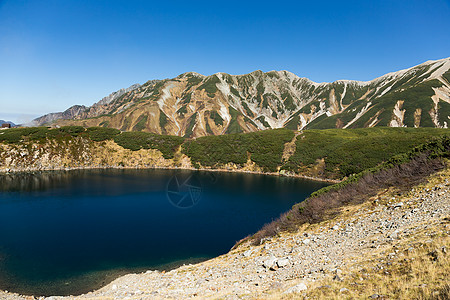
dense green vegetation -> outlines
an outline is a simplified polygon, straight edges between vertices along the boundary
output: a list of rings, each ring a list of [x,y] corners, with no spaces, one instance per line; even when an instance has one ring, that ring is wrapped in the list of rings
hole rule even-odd
[[[210,77],[202,84],[202,85],[198,87],[199,90],[203,90],[202,89],[206,91],[208,96],[212,98],[213,98],[216,92],[217,92],[217,88],[216,84],[219,83],[220,83],[220,79],[215,75],[214,75]]]
[[[277,167],[281,165],[281,160],[285,143],[290,141],[294,136],[294,132],[286,129],[278,129],[242,134],[233,134],[217,136],[210,136],[198,138],[192,141],[187,141],[183,146],[182,151],[191,158],[192,162],[211,167],[218,166],[229,163],[233,163],[242,166],[247,162],[248,158],[266,171],[276,171]]]
[[[226,133],[229,134],[238,133],[242,133],[243,131],[241,127],[238,122],[238,115],[240,115],[240,114],[237,110],[230,106],[229,108],[229,112],[231,116],[231,119],[228,127]]]
[[[446,102],[442,101],[441,100],[438,104],[439,109],[439,113],[438,117],[440,125],[443,126],[446,124],[448,128],[449,125],[450,127],[450,104]]]
[[[450,83],[450,71],[447,71],[447,72],[443,74],[443,77],[448,81],[446,82]]]
[[[141,131],[146,128],[146,124],[148,119],[148,116],[146,115],[141,115],[138,119],[136,124],[133,128],[133,131]]]
[[[223,126],[223,121],[224,121],[222,117],[215,111],[211,111],[210,113],[210,117],[214,122],[216,125],[217,126]]]
[[[349,177],[345,180],[335,184],[323,188],[312,193],[310,197],[317,197],[332,190],[337,190],[354,183],[358,182],[360,179],[369,174],[375,174],[383,170],[387,170],[410,162],[413,159],[421,154],[426,154],[428,159],[441,158],[450,158],[450,135],[443,135],[445,136],[436,137],[427,142],[412,148],[410,151],[398,154],[393,156],[386,161],[384,161],[373,167],[365,169],[360,172]]]
[[[295,114],[290,121],[286,124],[285,128],[293,130],[297,130],[298,125],[300,121],[300,118],[298,114]]]
[[[260,121],[264,127],[269,128],[270,128],[270,126],[268,122],[266,120],[264,116],[259,116],[261,117],[256,118],[256,120]]]
[[[165,135],[160,135],[152,133],[142,132],[122,132],[121,134],[114,137],[114,141],[119,145],[127,149],[135,150],[146,149],[156,149],[162,152],[165,159],[173,158],[175,153],[180,145],[183,143],[184,139],[181,137]]]
[[[286,92],[285,92],[281,95],[284,102],[284,104],[287,109],[292,111],[296,109],[296,105],[294,104],[294,100],[290,93]]]
[[[160,110],[159,121],[160,126],[162,131],[163,131],[164,134],[165,131],[165,127],[168,122],[168,118],[162,110]]]
[[[47,138],[55,138],[72,137],[77,136],[85,132],[85,128],[81,126],[63,126],[63,127],[52,129],[45,127],[35,127],[13,128],[6,130],[0,132],[0,142],[15,143],[21,142],[23,140],[33,140],[33,141],[46,139]]]
[[[239,98],[241,97],[238,91],[232,86],[230,86],[230,90],[232,94],[233,94],[237,97]]]
[[[90,139],[94,141],[100,141],[109,140],[113,139],[116,135],[120,134],[120,130],[112,128],[94,127],[90,127],[88,128],[87,129],[87,133]]]
[[[182,106],[179,110],[178,108],[177,112],[178,114],[183,117],[187,112],[187,105]]]
[[[370,118],[374,116],[377,112],[382,111],[378,118],[380,121],[376,126],[388,126],[390,121],[392,118],[392,112],[398,100],[404,100],[402,109],[406,110],[403,123],[409,127],[414,127],[414,113],[416,109],[421,109],[422,111],[420,123],[420,127],[435,127],[435,126],[428,112],[432,109],[434,105],[431,98],[434,94],[433,87],[439,87],[443,84],[437,80],[430,80],[404,90],[398,90],[394,92],[388,93],[378,98],[375,105],[366,113],[352,125],[353,128],[366,126]]]
[[[244,109],[246,113],[249,117],[253,118],[254,116],[253,112],[252,112],[245,101],[241,101],[241,104]]]
[[[187,126],[186,131],[184,137],[185,137],[187,138],[192,136],[194,126],[195,126],[198,113],[196,111],[189,119],[188,124],[188,128]]]
[[[287,161],[282,161],[283,151],[286,143],[292,140],[294,136],[294,131],[287,129],[268,130],[249,133],[237,133],[215,136],[207,123],[206,131],[212,135],[190,140],[184,138],[191,136],[197,115],[193,114],[191,118],[185,137],[173,136],[142,132],[121,132],[117,129],[101,127],[90,127],[86,129],[80,126],[68,126],[52,129],[45,127],[15,128],[0,131],[0,142],[11,143],[20,143],[24,141],[36,141],[41,142],[47,139],[66,139],[76,137],[82,137],[97,141],[113,140],[122,147],[135,151],[141,149],[159,149],[165,158],[172,158],[182,144],[182,152],[190,158],[194,166],[221,167],[226,164],[233,163],[242,167],[249,159],[265,171],[275,172],[279,169],[296,173],[334,179],[341,179],[374,167],[395,155],[401,154],[409,151],[414,147],[427,141],[434,137],[450,134],[450,129],[418,128],[385,128],[381,127],[361,129],[345,129],[303,130],[296,139],[294,152]],[[231,116],[237,119],[237,110]]]
[[[282,168],[290,171],[299,172],[302,167],[311,167],[318,163],[318,159],[324,159],[325,163],[322,176],[339,179],[375,166],[379,163],[388,159],[392,156],[398,154],[408,151],[418,145],[427,141],[430,137],[450,133],[449,129],[421,128],[371,128],[367,129],[348,129],[306,130],[297,138],[296,145],[296,151]]]
[[[142,132],[121,132],[115,128],[93,127],[86,128],[79,126],[64,126],[60,128],[50,129],[46,127],[38,127],[16,128],[0,131],[0,142],[13,143],[19,143],[23,141],[42,141],[46,139],[58,139],[76,137],[84,137],[96,141],[113,140],[122,147],[132,150],[147,149],[155,149],[160,150],[165,158],[173,158],[174,154],[183,142],[185,138],[174,136],[164,135]]]

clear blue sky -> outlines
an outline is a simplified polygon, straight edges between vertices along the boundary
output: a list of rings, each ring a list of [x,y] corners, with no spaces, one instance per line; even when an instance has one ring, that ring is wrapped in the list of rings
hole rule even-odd
[[[318,82],[342,79],[369,80],[389,72],[409,67],[431,59],[438,59],[450,56],[450,0],[419,1],[415,0],[363,1],[218,1],[52,0],[42,1],[0,0],[0,118],[19,122],[48,112],[61,111],[74,104],[90,105],[112,92],[135,83],[143,83],[150,79],[172,78],[189,70],[208,75],[218,72],[242,74],[257,70],[286,70]]]

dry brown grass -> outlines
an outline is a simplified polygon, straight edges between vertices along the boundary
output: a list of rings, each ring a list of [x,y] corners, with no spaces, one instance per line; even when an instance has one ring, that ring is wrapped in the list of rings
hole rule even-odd
[[[450,260],[448,251],[450,250],[450,239],[448,232],[450,221],[444,221],[437,226],[429,228],[417,235],[399,244],[395,245],[381,255],[359,264],[359,268],[340,274],[342,281],[333,280],[332,276],[308,286],[308,290],[301,294],[284,294],[280,292],[271,294],[268,298],[273,299],[370,299],[378,294],[378,299],[422,299],[445,300],[450,299]],[[430,241],[429,231],[440,232]],[[394,257],[389,255],[395,253]]]
[[[322,287],[329,284],[330,288],[316,288],[307,294],[310,298],[323,299],[354,299],[367,298],[376,294],[382,297],[392,299],[449,299],[449,289],[450,261],[448,255],[443,253],[442,247],[450,248],[450,239],[448,235],[434,239],[431,243],[426,243],[426,237],[418,242],[414,242],[414,250],[410,251],[408,245],[397,246],[401,249],[392,260],[387,256],[378,258],[368,262],[366,266],[358,271],[345,276],[343,282],[337,282],[330,279],[322,283]],[[438,257],[436,261],[430,253],[436,253]],[[349,289],[345,292],[339,292],[343,288]]]

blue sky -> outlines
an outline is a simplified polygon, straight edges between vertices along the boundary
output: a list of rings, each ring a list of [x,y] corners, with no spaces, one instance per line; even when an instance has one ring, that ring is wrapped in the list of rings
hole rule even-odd
[[[150,79],[172,78],[189,70],[208,75],[218,72],[242,74],[257,70],[286,70],[318,82],[342,79],[369,80],[389,72],[410,67],[431,59],[450,57],[450,0],[418,1],[414,0],[366,1],[209,1],[67,0],[27,1],[0,0],[0,118],[20,122],[48,112],[61,111],[74,104],[90,105],[112,92],[135,83],[143,83]]]

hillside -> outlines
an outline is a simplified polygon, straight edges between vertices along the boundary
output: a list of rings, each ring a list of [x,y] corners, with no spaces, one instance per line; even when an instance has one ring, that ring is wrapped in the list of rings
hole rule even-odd
[[[450,121],[450,58],[427,62],[409,69],[393,72],[367,82],[347,80],[341,80],[330,83],[317,83],[305,78],[301,78],[287,71],[254,72],[244,75],[231,75],[222,73],[206,76],[191,72],[182,74],[175,78],[162,80],[152,80],[141,85],[137,84],[109,95],[91,107],[73,106],[64,112],[48,114],[34,120],[34,125],[40,126],[45,124],[113,127],[125,131],[142,131],[188,137],[259,131],[265,129],[286,128],[294,130],[307,129],[385,127],[428,127],[447,128]]]
[[[41,127],[8,129],[0,132],[0,170],[40,170],[74,168],[143,167],[171,167],[261,172],[285,175],[297,175],[332,180],[340,180],[348,176],[374,166],[396,154],[404,153],[434,137],[450,133],[450,129],[418,128],[386,128],[310,130],[304,130],[300,132],[284,129],[267,130],[255,132],[202,137],[195,139],[187,139],[182,137],[141,132],[121,132],[117,129],[96,127],[86,128],[75,126],[52,129]]]

